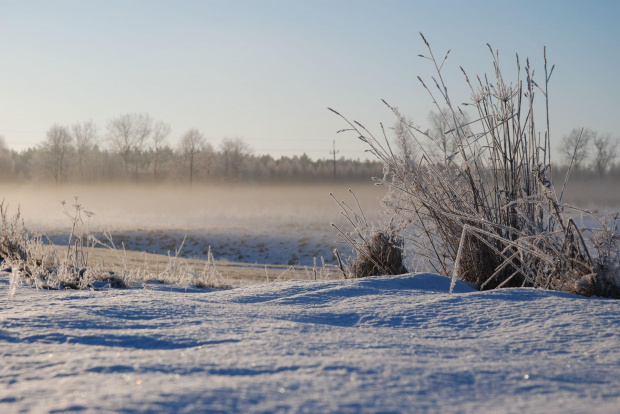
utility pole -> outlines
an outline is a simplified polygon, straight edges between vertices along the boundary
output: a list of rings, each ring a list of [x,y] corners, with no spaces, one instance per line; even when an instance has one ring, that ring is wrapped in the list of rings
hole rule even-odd
[[[334,179],[336,176],[336,154],[340,152],[336,150],[335,145],[335,139],[333,142],[333,151],[330,151],[330,154],[333,154],[333,173]]]

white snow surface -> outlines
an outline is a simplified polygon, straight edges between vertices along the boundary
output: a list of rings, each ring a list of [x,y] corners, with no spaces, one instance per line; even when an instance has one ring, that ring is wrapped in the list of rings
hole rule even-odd
[[[330,264],[337,264],[333,249],[338,247],[346,258],[352,247],[337,242],[338,236],[332,228],[324,223],[301,226],[288,223],[268,226],[264,224],[254,226],[246,225],[194,230],[163,229],[151,230],[124,230],[116,232],[113,236],[115,244],[130,250],[167,255],[171,254],[186,258],[207,259],[209,248],[216,260],[226,260],[254,264],[280,264],[312,266],[316,263],[320,265],[324,262]],[[68,234],[61,232],[53,232],[46,235],[46,239],[57,245],[66,246],[69,238]],[[97,239],[105,241],[105,237],[96,234]]]
[[[479,292],[459,281],[453,294],[448,294],[450,279],[441,276],[421,274],[334,281],[295,281],[248,286],[222,292],[149,284],[139,288],[92,291],[38,291],[30,287],[20,287],[9,298],[9,274],[0,274],[0,413],[28,412],[315,412],[568,413],[617,413],[620,409],[620,302],[531,289],[509,289]]]

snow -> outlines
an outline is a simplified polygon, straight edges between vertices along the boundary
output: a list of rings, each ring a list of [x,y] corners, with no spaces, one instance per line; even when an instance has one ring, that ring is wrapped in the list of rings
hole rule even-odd
[[[207,259],[209,250],[217,260],[223,260],[254,264],[280,264],[313,266],[315,259],[320,266],[322,257],[325,263],[333,264],[337,263],[333,252],[334,248],[342,249],[344,257],[352,248],[337,242],[338,236],[332,228],[324,223],[300,226],[289,223],[262,223],[258,225],[232,226],[193,230],[164,229],[146,230],[119,230],[112,235],[114,243],[117,247],[122,245],[128,250],[146,252],[165,255],[169,254],[176,255],[176,251],[180,249],[178,256],[193,259]],[[66,246],[69,238],[68,233],[56,230],[48,232],[46,239],[57,245]],[[106,242],[106,236],[96,233],[97,239]]]
[[[334,281],[290,281],[215,291],[150,284],[140,288],[93,291],[40,291],[22,286],[9,298],[9,275],[0,275],[0,409],[1,413],[86,411],[91,412],[399,412],[483,413],[524,412],[557,413],[586,412],[617,413],[620,406],[620,302],[531,289],[509,289],[479,292],[459,281],[452,295],[448,293],[450,280],[441,276],[421,274]]]

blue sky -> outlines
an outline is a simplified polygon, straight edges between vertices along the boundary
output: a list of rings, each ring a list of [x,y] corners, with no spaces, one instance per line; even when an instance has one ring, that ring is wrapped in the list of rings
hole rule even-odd
[[[258,154],[289,155],[306,153],[314,158],[328,157],[334,138],[340,155],[353,158],[364,157],[364,146],[350,136],[335,133],[345,125],[325,108],[332,107],[371,128],[395,122],[380,100],[385,99],[424,127],[432,104],[416,78],[432,75],[430,64],[416,55],[426,52],[418,33],[423,32],[439,55],[452,48],[445,73],[454,101],[463,102],[469,97],[458,66],[462,66],[471,74],[493,72],[487,42],[498,50],[506,74],[514,68],[514,55],[529,56],[533,65],[542,74],[542,47],[547,46],[548,60],[557,66],[550,86],[551,130],[556,145],[572,128],[586,127],[620,136],[620,24],[620,1],[319,1],[4,1],[0,1],[0,131],[11,148],[21,149],[40,143],[51,124],[69,124],[91,120],[99,125],[103,146],[106,120],[124,113],[145,112],[172,125],[171,146],[188,128],[199,128],[215,147],[223,137],[242,137]]]

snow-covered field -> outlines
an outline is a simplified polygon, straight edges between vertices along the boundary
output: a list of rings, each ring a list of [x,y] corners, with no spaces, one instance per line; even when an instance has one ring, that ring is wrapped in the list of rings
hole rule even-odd
[[[339,246],[337,235],[328,223],[323,225],[313,224],[304,227],[291,224],[272,223],[270,226],[216,227],[194,230],[163,229],[153,230],[118,230],[112,236],[117,249],[124,248],[128,250],[166,255],[170,254],[175,255],[178,249],[180,257],[196,259],[207,259],[209,248],[216,259],[245,263],[313,266],[315,257],[319,266],[322,257],[326,263],[333,264],[337,263],[332,249]],[[50,241],[57,245],[66,246],[69,236],[63,230],[54,230],[47,234]],[[96,233],[99,240],[106,241],[106,236]]]
[[[224,291],[187,290],[160,285],[120,290],[86,291],[42,291],[20,286],[9,299],[9,275],[0,275],[0,412],[311,412],[618,413],[620,406],[620,302],[531,289],[510,289],[478,293],[460,282],[450,296],[448,278],[426,274],[334,281],[293,281],[250,286]]]
[[[309,185],[235,186],[210,186],[190,188],[177,187],[117,186],[43,188],[29,186],[0,188],[0,193],[13,214],[19,204],[27,229],[44,232],[54,244],[65,245],[71,229],[71,222],[64,213],[60,201],[65,199],[70,214],[75,196],[84,209],[96,213],[89,219],[88,226],[93,233],[108,232],[118,248],[162,254],[174,253],[182,245],[179,256],[189,258],[206,258],[209,246],[216,259],[263,264],[283,264],[313,266],[315,257],[320,266],[322,257],[327,263],[335,264],[333,249],[339,247],[344,255],[351,249],[338,243],[339,238],[331,223],[336,223],[348,229],[339,207],[330,196],[330,192],[354,207],[356,203],[348,192],[349,187],[354,190],[370,222],[380,220],[380,200],[387,190],[368,183]]]

